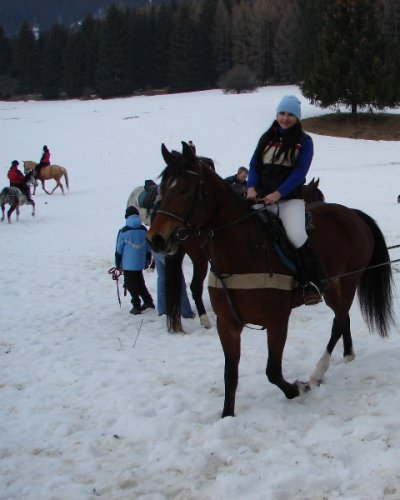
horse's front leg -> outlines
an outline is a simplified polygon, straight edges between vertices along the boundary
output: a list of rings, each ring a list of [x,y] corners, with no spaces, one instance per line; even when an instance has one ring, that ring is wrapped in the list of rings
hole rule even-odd
[[[41,180],[42,186],[43,191],[47,194],[50,195],[51,193],[46,190],[45,187],[45,181],[43,180]]]
[[[206,278],[207,273],[208,269],[208,261],[204,255],[204,262],[195,262],[193,259],[193,273],[192,280],[190,286],[191,291],[193,299],[195,303],[198,313],[201,325],[208,329],[212,326],[211,322],[206,312],[203,300],[203,284]]]
[[[284,317],[277,318],[272,322],[271,320],[267,326],[268,346],[268,359],[266,373],[269,381],[273,384],[277,385],[284,393],[288,399],[292,399],[309,390],[310,388],[308,383],[296,381],[295,383],[289,383],[284,379],[282,371],[282,361],[283,353],[287,337],[287,333],[289,313]]]
[[[225,359],[224,377],[225,387],[225,392],[224,405],[222,414],[222,418],[229,416],[234,416],[236,391],[238,383],[238,374],[241,346],[241,340],[240,336],[243,326],[235,322],[231,322],[217,317],[217,329],[224,353]]]

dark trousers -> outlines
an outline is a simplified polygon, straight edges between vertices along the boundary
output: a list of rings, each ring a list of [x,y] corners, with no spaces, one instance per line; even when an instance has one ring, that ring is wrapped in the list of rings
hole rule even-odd
[[[124,270],[124,285],[129,292],[131,296],[131,302],[134,307],[139,308],[141,307],[141,298],[144,304],[152,304],[153,300],[146,286],[143,275],[143,271],[132,271]]]

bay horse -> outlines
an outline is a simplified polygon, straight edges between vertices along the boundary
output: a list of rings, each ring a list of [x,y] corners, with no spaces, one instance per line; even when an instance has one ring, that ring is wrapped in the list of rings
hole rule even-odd
[[[357,291],[363,317],[371,330],[375,330],[384,338],[393,322],[392,303],[392,274],[387,246],[383,234],[374,220],[363,212],[337,204],[318,202],[310,203],[307,208],[312,215],[314,228],[309,235],[312,247],[316,252],[326,275],[324,294],[325,303],[335,312],[330,339],[308,382],[286,381],[282,371],[282,358],[287,337],[288,323],[292,309],[304,304],[302,291],[293,275],[278,253],[270,223],[266,225],[260,216],[245,200],[241,200],[223,180],[194,157],[188,144],[184,143],[180,158],[173,155],[162,144],[162,154],[167,166],[162,173],[160,208],[147,234],[148,241],[156,252],[175,253],[182,239],[189,234],[197,239],[197,244],[206,249],[211,265],[209,280],[209,294],[217,319],[217,328],[225,359],[225,395],[222,417],[234,416],[235,403],[241,347],[241,332],[246,325],[256,325],[267,331],[268,353],[266,372],[269,381],[279,387],[289,400],[309,391],[313,384],[321,383],[328,368],[332,352],[339,339],[343,336],[345,360],[354,359],[349,311]]]
[[[188,236],[175,253],[166,257],[165,266],[165,278],[166,288],[168,291],[166,303],[167,309],[167,320],[168,330],[176,332],[183,331],[180,312],[180,300],[179,302],[181,281],[176,279],[177,274],[182,270],[183,260],[186,253],[192,261],[193,269],[192,278],[190,284],[190,288],[192,295],[199,317],[201,325],[208,329],[211,328],[212,324],[206,311],[203,299],[204,282],[207,276],[209,267],[208,258],[206,253],[203,248],[199,246],[196,238]],[[149,226],[151,225],[151,217],[152,209],[147,209],[139,206],[137,202],[139,194],[144,190],[144,186],[137,186],[128,197],[127,206],[135,206],[139,211],[142,222]],[[307,203],[318,201],[324,201],[324,196],[322,192],[319,188],[319,179],[313,178],[309,183],[303,186],[303,197]],[[200,161],[205,161],[208,166],[214,170],[212,160],[206,157],[200,157]]]
[[[55,190],[59,187],[64,195],[65,195],[63,184],[61,182],[61,178],[64,176],[67,189],[69,189],[69,181],[67,169],[61,166],[57,165],[49,165],[41,168],[40,173],[40,179],[42,187],[46,194],[53,194]],[[34,171],[37,162],[31,161],[23,161],[25,174],[30,171]],[[51,192],[47,191],[45,188],[45,180],[55,179],[56,185]],[[33,195],[36,191],[36,186],[34,186]]]
[[[22,205],[28,204],[32,206],[32,216],[35,216],[35,202],[27,197],[18,187],[5,187],[0,193],[0,204],[2,213],[1,222],[3,222],[5,218],[5,205],[7,204],[11,206],[7,212],[7,217],[8,223],[11,223],[11,216],[14,211],[16,211],[16,217],[18,222],[20,213],[19,207]],[[29,173],[25,175],[25,183],[29,185],[30,184],[34,184],[33,172],[29,172]]]

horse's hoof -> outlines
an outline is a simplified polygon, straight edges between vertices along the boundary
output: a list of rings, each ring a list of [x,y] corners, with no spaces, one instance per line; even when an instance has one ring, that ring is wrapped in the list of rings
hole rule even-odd
[[[353,361],[355,358],[355,354],[353,350],[352,353],[348,355],[346,355],[344,356],[344,360],[346,363],[349,362]]]
[[[309,382],[296,381],[295,384],[297,385],[299,392],[299,396],[300,396],[310,391],[311,389]]]
[[[212,326],[212,324],[209,319],[207,315],[208,314],[204,314],[200,316],[200,324],[205,327],[203,328],[210,329]]]

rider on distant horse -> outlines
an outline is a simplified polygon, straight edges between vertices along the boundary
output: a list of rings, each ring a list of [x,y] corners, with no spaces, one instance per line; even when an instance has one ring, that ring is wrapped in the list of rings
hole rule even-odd
[[[27,179],[31,176],[31,172],[25,175],[18,169],[19,163],[16,159],[11,164],[11,166],[8,172],[7,176],[10,182],[10,186],[18,188],[31,204],[34,204],[30,193],[30,187],[27,183]]]
[[[35,170],[35,177],[40,180],[40,172],[42,167],[50,165],[50,152],[47,146],[45,144],[43,147],[43,151],[39,164],[36,165]]]

